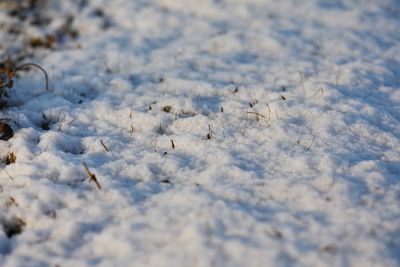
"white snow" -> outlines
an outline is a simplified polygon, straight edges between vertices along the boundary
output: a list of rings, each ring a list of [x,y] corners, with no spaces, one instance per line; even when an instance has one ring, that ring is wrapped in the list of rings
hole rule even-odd
[[[50,91],[45,91],[43,74],[34,68],[18,74],[11,89],[7,89],[9,106],[0,113],[14,129],[14,138],[0,142],[0,223],[0,266],[176,266],[400,266],[400,2],[396,0],[275,1],[257,0],[166,0],[138,1],[116,0],[65,1],[49,0],[40,12],[52,20],[48,25],[37,26],[8,15],[8,1],[0,2],[0,56],[30,54],[22,62],[34,62],[46,69],[50,79]],[[61,28],[69,14],[74,16],[73,27],[79,31],[79,38],[66,37],[51,49],[29,47],[29,38],[44,36]],[[5,227],[19,224],[22,231],[7,238]],[[89,178],[82,163],[86,164],[101,185],[101,191]],[[22,34],[12,34],[7,30],[21,22]],[[5,164],[8,153],[16,155],[15,163]]]

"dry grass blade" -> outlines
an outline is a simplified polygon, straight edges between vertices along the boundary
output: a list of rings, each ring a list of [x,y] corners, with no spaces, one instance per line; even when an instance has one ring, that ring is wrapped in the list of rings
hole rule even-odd
[[[1,63],[0,66],[0,74],[3,78],[3,79],[0,77],[0,89],[7,88],[12,88],[13,86],[13,79],[17,72],[20,71],[25,70],[30,67],[35,67],[42,71],[45,77],[45,83],[46,91],[50,90],[49,89],[49,82],[48,75],[45,69],[39,65],[34,63],[26,63],[19,66],[14,66],[11,61],[6,63]],[[7,78],[5,82],[4,78]]]
[[[103,140],[100,140],[100,142],[103,147],[106,151],[107,152],[109,152],[109,150],[105,144],[104,144]]]
[[[83,165],[86,172],[89,178],[89,180],[94,182],[99,190],[103,189],[102,188],[95,175],[91,172],[90,171],[87,165],[83,162],[82,161],[82,165]]]
[[[246,111],[246,114],[254,114],[258,116],[260,116],[264,118],[267,118],[265,115],[255,112]]]
[[[49,89],[49,81],[47,72],[44,69],[44,68],[34,63],[27,63],[15,68],[14,73],[17,71],[27,69],[25,68],[31,67],[35,67],[42,71],[45,77],[45,81],[46,91],[50,90]]]
[[[271,117],[271,110],[269,105],[267,102],[266,106],[267,105],[269,111],[268,116],[268,121],[270,121]]]

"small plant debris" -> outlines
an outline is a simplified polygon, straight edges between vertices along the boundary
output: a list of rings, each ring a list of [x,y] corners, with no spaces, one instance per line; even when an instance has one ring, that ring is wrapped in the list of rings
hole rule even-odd
[[[161,135],[167,134],[165,133],[167,132],[165,128],[160,124],[158,128],[156,130],[157,133]]]
[[[14,74],[12,70],[9,66],[11,63],[10,59],[7,59],[6,61],[0,64],[0,89],[7,88],[12,88],[13,86],[13,78]]]
[[[74,39],[78,38],[79,36],[79,32],[74,26],[74,22],[75,18],[73,15],[69,15],[66,19],[64,23],[58,30],[56,34],[58,35],[58,40],[59,38],[62,42],[69,37],[69,38]]]
[[[268,103],[266,105],[268,109],[269,113],[268,114],[268,123],[270,121],[271,117],[271,109]]]
[[[172,149],[175,149],[175,145],[173,140],[171,138],[171,143]]]
[[[52,48],[55,42],[55,37],[51,35],[48,35],[43,38],[41,37],[34,37],[30,40],[29,45],[33,48],[43,47],[46,48]]]
[[[12,164],[16,162],[16,157],[15,153],[11,152],[10,151],[7,155],[5,162],[6,165],[8,165]]]
[[[9,124],[8,124],[4,122],[0,122],[0,140],[6,141],[13,137],[14,132],[13,131]]]
[[[17,206],[19,206],[15,199],[16,198],[14,198],[10,196],[5,203],[5,206],[9,208],[13,206],[19,207]]]
[[[50,218],[55,219],[57,218],[57,212],[54,210],[50,211],[45,214],[48,215]]]
[[[1,63],[0,64],[0,90],[7,88],[9,89],[13,87],[14,82],[13,79],[17,72],[27,70],[31,67],[33,67],[37,68],[42,71],[45,77],[45,87],[47,92],[49,90],[49,86],[48,75],[45,69],[38,65],[39,64],[31,63],[27,63],[17,66],[9,59],[8,58],[5,62]]]
[[[211,127],[212,126],[208,125],[208,132],[206,136],[206,137],[208,140],[212,139],[212,132]]]
[[[88,176],[89,180],[90,181],[94,182],[99,190],[103,189],[102,188],[99,182],[98,181],[96,175],[91,172],[90,171],[88,167],[85,163],[82,163],[83,166]]]
[[[259,116],[263,118],[268,118],[266,116],[257,112],[254,112],[246,111],[246,114],[253,114]]]
[[[271,230],[271,234],[274,238],[281,239],[283,236],[282,232],[274,226],[272,226]]]
[[[168,105],[163,107],[162,106],[161,110],[167,113],[171,113],[173,108],[171,108],[173,107]]]
[[[257,100],[253,100],[255,101],[249,102],[249,106],[252,108],[259,102]]]
[[[50,130],[50,126],[51,120],[47,118],[47,117],[44,113],[42,114],[43,120],[40,125],[41,128],[46,131],[49,130]]]
[[[327,253],[334,253],[338,250],[337,249],[334,245],[330,244],[328,244],[324,246],[320,249],[324,252]]]
[[[23,220],[17,217],[13,217],[9,219],[2,218],[0,221],[1,224],[4,232],[8,238],[12,238],[15,235],[21,234],[26,224]]]
[[[130,128],[129,133],[132,134],[135,132],[135,127],[132,125],[130,125]]]
[[[103,140],[100,140],[100,142],[103,147],[106,151],[107,152],[109,152],[109,150],[105,144],[104,144]]]
[[[275,111],[276,116],[279,121],[280,119],[280,117],[277,111]]]
[[[157,101],[153,101],[148,107],[149,110],[152,110],[152,105],[154,105],[158,102]]]
[[[95,8],[92,13],[94,16],[99,17],[104,17],[104,15],[105,15],[103,10],[100,8]]]

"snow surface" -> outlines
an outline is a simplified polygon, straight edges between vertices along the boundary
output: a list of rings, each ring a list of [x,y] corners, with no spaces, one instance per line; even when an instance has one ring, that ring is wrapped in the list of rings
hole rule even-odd
[[[0,266],[7,266],[265,266],[400,266],[400,0],[269,1],[265,0],[168,0],[136,1],[120,0],[60,1],[54,0],[42,11],[53,20],[46,28],[24,25],[25,36],[43,35],[61,26],[66,16],[74,14],[74,25],[80,35],[53,49],[36,48],[25,62],[36,62],[46,69],[50,78],[50,92],[45,91],[42,73],[34,69],[20,74],[9,94],[10,107],[2,111],[2,117],[8,119],[15,132],[13,139],[0,142],[0,154],[4,159],[10,151],[16,155],[16,163],[2,165],[0,172],[0,217],[3,227],[23,221],[22,232],[9,238],[0,230]],[[8,34],[3,28],[0,32],[0,55],[21,50],[26,39]],[[82,163],[97,177],[101,190],[89,180]],[[12,19],[1,9],[0,24],[7,25]],[[42,129],[46,122],[50,130]]]

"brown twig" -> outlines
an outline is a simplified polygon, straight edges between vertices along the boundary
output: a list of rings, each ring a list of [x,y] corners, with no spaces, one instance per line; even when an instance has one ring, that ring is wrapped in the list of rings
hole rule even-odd
[[[103,140],[100,140],[100,142],[106,151],[109,152],[109,150],[104,143]]]
[[[86,172],[88,176],[89,180],[94,182],[99,190],[103,189],[102,188],[95,175],[96,174],[91,173],[89,169],[85,163],[83,161],[82,164],[83,165]]]

